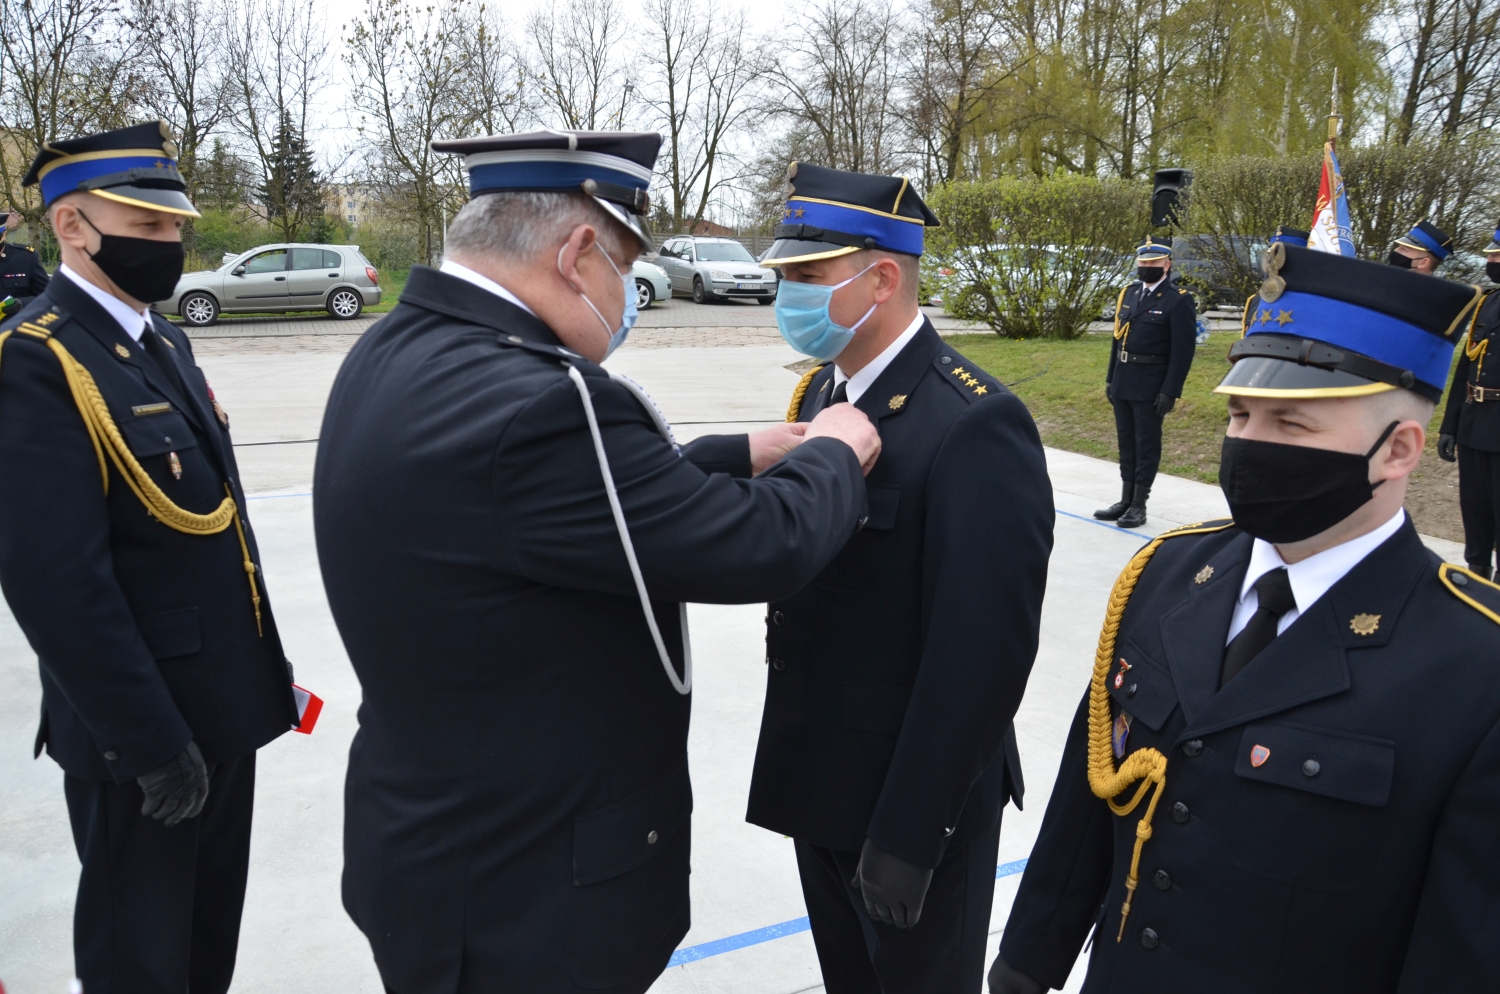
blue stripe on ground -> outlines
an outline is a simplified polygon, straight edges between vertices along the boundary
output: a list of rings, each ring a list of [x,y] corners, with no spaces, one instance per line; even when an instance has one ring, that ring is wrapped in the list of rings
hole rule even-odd
[[[1056,514],[1075,519],[1082,522],[1105,528],[1118,535],[1139,541],[1144,540],[1149,541],[1157,536],[1140,532],[1134,529],[1127,529],[1089,517],[1061,510],[1055,510]]]
[[[681,966],[686,964],[809,930],[810,922],[806,916],[777,924],[677,950],[668,961],[668,967]],[[1026,858],[999,865],[996,870],[997,879],[1021,873],[1027,864]]]

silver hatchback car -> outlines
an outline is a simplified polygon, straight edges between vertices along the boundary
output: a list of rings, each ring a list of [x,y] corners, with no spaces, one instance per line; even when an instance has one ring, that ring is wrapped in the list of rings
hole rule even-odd
[[[282,243],[264,245],[230,257],[216,270],[187,273],[181,277],[171,297],[153,305],[161,313],[181,316],[186,324],[200,327],[214,324],[222,313],[259,313],[325,309],[334,319],[351,319],[382,300],[377,271],[354,245]]]
[[[704,303],[729,297],[754,298],[766,306],[774,302],[778,285],[776,270],[760,266],[742,243],[733,238],[702,236],[674,236],[663,244],[655,261],[669,276],[673,295],[690,294],[695,302]]]

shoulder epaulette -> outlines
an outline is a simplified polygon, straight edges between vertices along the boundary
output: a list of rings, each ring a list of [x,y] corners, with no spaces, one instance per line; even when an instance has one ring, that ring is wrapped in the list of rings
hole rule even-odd
[[[7,324],[7,330],[21,333],[37,339],[45,340],[51,337],[56,330],[66,322],[67,314],[54,306],[34,317],[29,317],[14,324]]]
[[[1500,586],[1463,567],[1444,562],[1439,568],[1438,574],[1440,580],[1454,596],[1495,623],[1500,624]]]
[[[801,404],[813,378],[826,367],[826,363],[809,369],[801,378],[794,389],[785,417],[786,423],[796,423],[799,417]]]
[[[1234,525],[1233,519],[1213,519],[1205,521],[1186,525],[1171,529],[1158,535],[1156,539],[1161,540],[1195,534],[1204,534],[1224,530]]]

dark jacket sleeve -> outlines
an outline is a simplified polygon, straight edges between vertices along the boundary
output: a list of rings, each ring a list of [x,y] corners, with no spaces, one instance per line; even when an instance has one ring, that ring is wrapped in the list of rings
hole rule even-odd
[[[107,765],[116,780],[123,783],[160,766],[185,748],[192,735],[135,623],[133,614],[113,574],[110,519],[97,457],[55,355],[41,343],[15,333],[0,351],[0,523],[0,585],[17,621],[40,661],[85,724],[101,752],[114,751],[122,758]],[[112,486],[125,487],[117,475]]]
[[[1001,741],[1019,706],[1035,656],[1048,559],[1053,541],[1054,512],[1043,450],[1033,419],[1019,399],[1006,391],[976,402],[951,425],[927,478],[923,576],[924,643],[918,673],[893,758],[867,832],[874,843],[917,866],[936,867],[942,855],[947,831],[956,826],[971,787],[992,762],[1002,762]]]
[[[1424,884],[1398,988],[1402,994],[1436,991],[1500,991],[1500,944],[1494,940],[1500,925],[1500,824],[1494,812],[1500,804],[1500,725],[1491,730],[1456,783],[1439,818],[1431,848]]]
[[[1170,358],[1166,375],[1161,392],[1169,397],[1180,398],[1189,371],[1195,355],[1196,345],[1196,307],[1192,294],[1183,294],[1182,298],[1172,310],[1170,317]]]
[[[31,268],[29,294],[34,297],[43,294],[50,282],[50,277],[41,261],[39,254],[34,250],[29,253],[31,261]]]
[[[1457,434],[1462,410],[1467,394],[1467,384],[1469,380],[1471,363],[1465,350],[1466,338],[1460,339],[1458,351],[1459,357],[1449,388],[1443,419],[1439,430],[1440,434]]]
[[[1109,345],[1109,355],[1105,382],[1107,386],[1113,382],[1118,357],[1119,345],[1118,340],[1111,337]],[[1130,295],[1128,291],[1121,297],[1117,298],[1116,322],[1120,321],[1120,312],[1129,306],[1128,299]]]
[[[744,603],[785,598],[810,581],[852,536],[867,504],[863,476],[852,448],[834,439],[810,439],[755,479],[740,479],[721,472],[707,473],[691,459],[680,457],[658,433],[634,395],[601,375],[586,375],[621,504],[642,571],[653,599],[715,603]],[[634,596],[635,589],[607,499],[580,397],[572,381],[563,378],[532,400],[504,431],[495,454],[493,484],[504,519],[499,523],[502,565],[511,571],[547,585]]]
[[[1071,726],[1047,810],[1012,907],[1000,944],[1000,955],[1009,965],[1052,988],[1062,989],[1099,914],[1110,883],[1108,877],[1112,863],[1112,816],[1105,802],[1094,796],[1087,782],[1088,697],[1086,693]]]
[[[726,473],[737,478],[749,478],[753,475],[748,434],[733,435],[713,435],[703,436],[682,446],[682,455],[706,473]]]

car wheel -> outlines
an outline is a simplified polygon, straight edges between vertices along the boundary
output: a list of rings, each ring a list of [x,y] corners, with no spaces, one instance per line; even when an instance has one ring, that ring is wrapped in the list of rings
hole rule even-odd
[[[775,303],[775,295],[768,297],[762,297],[757,299],[757,303],[763,306],[768,306]]]
[[[643,310],[649,308],[655,300],[654,290],[648,280],[638,279],[636,282],[637,294],[637,306],[638,310]]]
[[[219,318],[220,310],[218,303],[209,293],[190,293],[179,303],[179,312],[187,324],[196,327],[203,327],[215,324]]]
[[[692,299],[697,303],[702,304],[710,302],[714,297],[706,288],[701,277],[695,277],[692,292]]]
[[[358,317],[362,311],[363,301],[359,294],[349,289],[338,289],[331,294],[327,303],[327,310],[335,319],[346,320]]]

